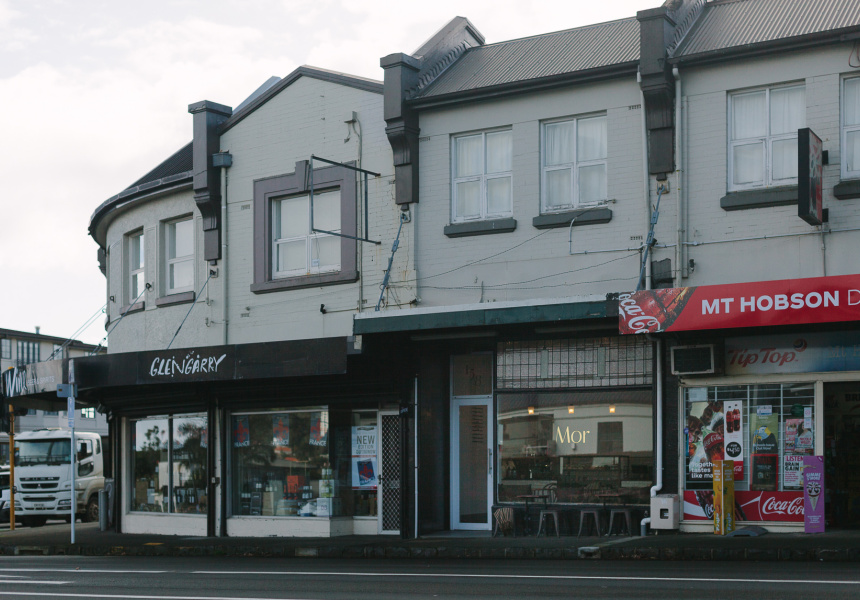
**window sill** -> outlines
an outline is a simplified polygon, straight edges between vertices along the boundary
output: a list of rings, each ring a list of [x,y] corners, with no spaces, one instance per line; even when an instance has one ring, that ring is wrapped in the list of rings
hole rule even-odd
[[[840,200],[843,200],[855,198],[860,198],[860,180],[850,180],[846,181],[842,181],[834,187],[833,192],[835,197]]]
[[[178,293],[172,294],[156,299],[156,306],[163,307],[188,303],[195,301],[195,293],[191,290],[190,292]]]
[[[549,213],[540,215],[533,218],[533,226],[538,229],[544,229],[566,227],[570,227],[572,221],[574,226],[601,224],[610,223],[612,216],[612,210],[602,207],[600,208],[589,208],[572,210],[556,213]]]
[[[145,302],[139,302],[132,305],[127,305],[120,308],[120,317],[125,316],[123,315],[131,314],[145,310]]]
[[[501,219],[485,220],[451,224],[445,226],[443,234],[450,238],[463,237],[513,232],[516,228],[517,222],[514,218],[505,218]]]
[[[787,187],[765,188],[727,193],[720,201],[720,205],[724,210],[731,211],[792,205],[797,204],[798,196],[798,186],[788,186]]]
[[[271,280],[260,283],[252,283],[250,287],[251,292],[257,294],[324,286],[348,283],[352,283],[358,280],[358,271],[349,271],[319,275],[309,275],[280,279]]]

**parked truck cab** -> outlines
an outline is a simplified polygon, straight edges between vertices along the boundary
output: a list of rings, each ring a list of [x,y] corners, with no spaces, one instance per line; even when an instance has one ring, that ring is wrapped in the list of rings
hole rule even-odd
[[[55,428],[25,432],[15,436],[15,467],[14,474],[16,490],[14,499],[16,519],[26,526],[42,526],[48,518],[71,520],[71,489],[72,485],[71,458],[71,431]],[[98,520],[98,492],[104,488],[104,451],[100,436],[96,433],[82,432],[75,434],[75,492],[76,500],[75,515],[85,522]]]

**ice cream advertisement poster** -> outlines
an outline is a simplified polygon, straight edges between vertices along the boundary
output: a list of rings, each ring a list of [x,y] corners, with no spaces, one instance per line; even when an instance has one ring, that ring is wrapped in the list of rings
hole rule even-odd
[[[804,529],[806,533],[824,533],[825,527],[824,476],[824,461],[822,456],[803,456],[804,508]]]

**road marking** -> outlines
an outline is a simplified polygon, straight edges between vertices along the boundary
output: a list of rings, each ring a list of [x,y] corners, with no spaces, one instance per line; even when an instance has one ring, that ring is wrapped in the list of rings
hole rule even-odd
[[[13,580],[1,579],[0,583],[8,584],[21,585],[65,585],[73,582],[65,581],[55,581],[23,580]]]
[[[823,584],[846,585],[860,585],[860,580],[812,580],[790,579],[754,579],[732,578],[676,577],[635,577],[613,576],[557,575],[480,574],[432,573],[383,573],[361,572],[319,572],[297,571],[191,571],[191,574],[220,575],[283,575],[287,576],[300,575],[311,576],[318,575],[376,577],[432,577],[465,578],[547,579],[568,580],[610,580],[668,582],[729,582],[736,583]]]
[[[131,599],[154,600],[306,600],[308,599],[287,598],[238,597],[217,596],[164,596],[125,594],[121,595],[117,594],[67,593],[14,592],[0,591],[0,596],[6,596],[13,595],[18,597],[31,596],[37,597],[66,598],[97,598],[130,600]]]
[[[162,574],[170,572],[161,570],[156,571],[132,570],[94,569],[59,569],[37,568],[0,568],[0,572],[44,572],[91,573],[104,573],[127,574],[137,573],[144,574]]]

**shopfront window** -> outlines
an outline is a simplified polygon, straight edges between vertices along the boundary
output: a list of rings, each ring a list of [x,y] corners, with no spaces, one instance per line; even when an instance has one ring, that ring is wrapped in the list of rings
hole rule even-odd
[[[641,390],[504,393],[498,394],[499,459],[498,470],[498,501],[517,501],[518,496],[553,488],[557,502],[598,503],[646,503],[653,478],[652,400],[650,388]]]
[[[712,490],[712,466],[714,460],[734,460],[735,489],[765,492],[802,490],[801,469],[803,456],[813,454],[815,441],[814,386],[810,383],[797,384],[780,384],[698,387],[685,388],[685,424],[682,443],[686,466],[686,488],[692,490]]]
[[[208,436],[206,415],[182,415],[176,416],[154,417],[136,420],[131,422],[133,474],[132,511],[206,514],[208,502],[206,485],[208,480],[207,467]]]
[[[285,516],[318,517],[339,516],[342,512],[338,489],[348,484],[347,480],[337,481],[330,459],[329,411],[324,407],[307,408],[236,414],[232,416],[231,454],[232,462],[232,514],[238,516]],[[338,479],[342,477],[338,468]]]

